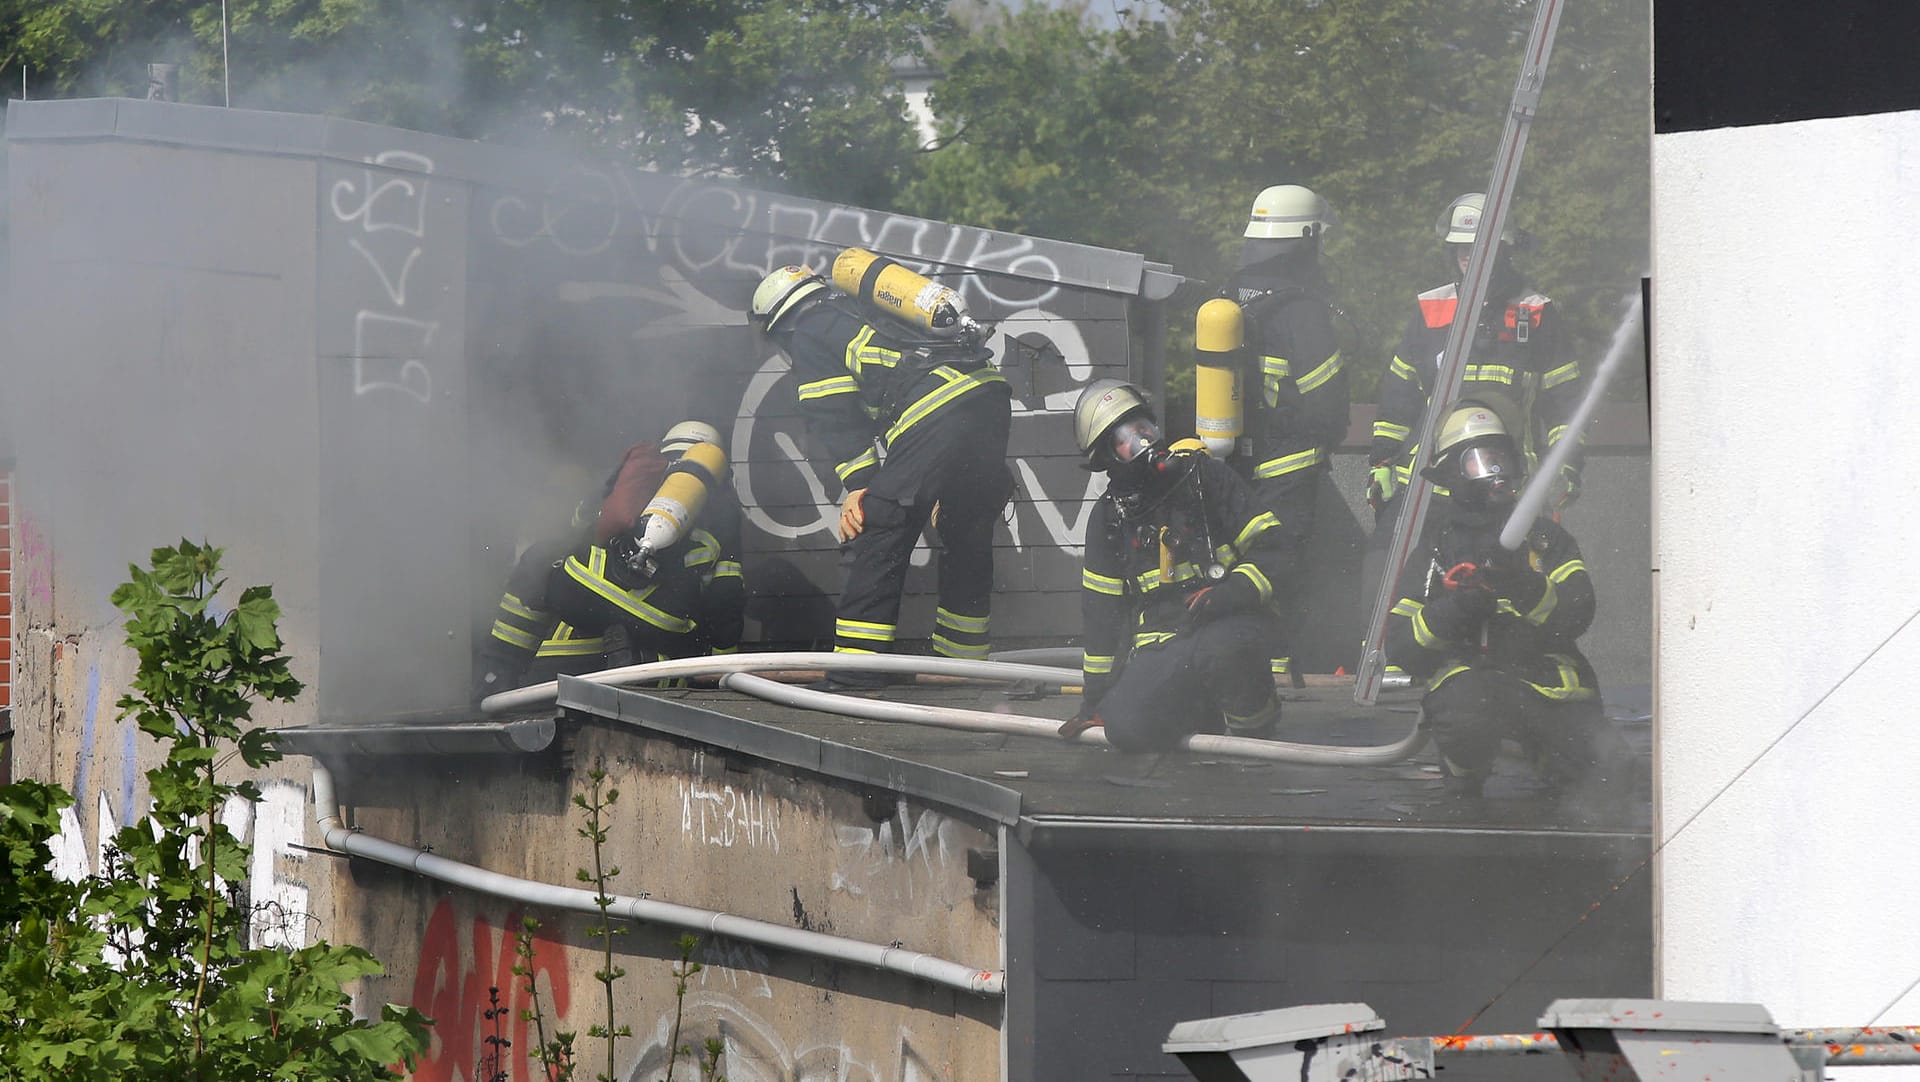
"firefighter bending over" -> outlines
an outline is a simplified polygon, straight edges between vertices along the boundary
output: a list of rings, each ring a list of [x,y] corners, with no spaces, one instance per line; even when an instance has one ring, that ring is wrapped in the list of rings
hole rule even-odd
[[[1084,390],[1075,406],[1076,438],[1090,469],[1106,472],[1110,485],[1093,510],[1088,530],[1083,583],[1084,696],[1079,714],[1059,730],[1068,739],[1093,726],[1104,726],[1109,742],[1121,751],[1163,751],[1195,731],[1264,738],[1274,734],[1280,711],[1269,669],[1266,607],[1273,596],[1273,577],[1288,555],[1281,523],[1232,469],[1197,450],[1170,454],[1154,415],[1137,389],[1117,380],[1101,379]]]
[[[984,350],[965,342],[908,342],[875,328],[849,298],[804,267],[788,266],[766,275],[752,297],[752,313],[794,367],[799,402],[814,446],[830,454],[834,472],[845,489],[838,531],[848,572],[836,609],[834,650],[843,653],[887,653],[896,639],[901,598],[914,545],[931,521],[938,536],[938,600],[932,644],[937,653],[954,658],[983,659],[988,655],[994,526],[1012,491],[1012,477],[1006,461],[1011,412],[1009,387]],[[833,686],[862,687],[886,684],[881,674],[835,672],[828,679]]]
[[[1628,761],[1623,742],[1604,717],[1594,670],[1576,644],[1595,614],[1595,589],[1571,534],[1546,515],[1535,520],[1518,552],[1502,549],[1497,540],[1517,498],[1524,471],[1522,456],[1495,402],[1467,402],[1450,412],[1437,436],[1429,479],[1446,489],[1425,546],[1405,568],[1386,634],[1390,660],[1424,683],[1423,717],[1441,753],[1447,790],[1466,797],[1479,796],[1503,738],[1517,741],[1546,781],[1564,793],[1620,794]]]
[[[704,422],[686,421],[670,427],[658,446],[646,441],[629,448],[594,502],[582,501],[566,531],[529,547],[515,564],[481,655],[473,699],[533,682],[629,664],[736,651],[743,630],[746,593],[740,562],[740,510],[725,477],[726,465],[718,431]]]

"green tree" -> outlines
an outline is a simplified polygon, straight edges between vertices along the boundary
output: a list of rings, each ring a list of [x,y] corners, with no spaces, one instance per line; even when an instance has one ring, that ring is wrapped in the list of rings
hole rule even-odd
[[[223,781],[218,769],[235,755],[255,770],[279,759],[270,730],[249,726],[252,701],[292,699],[302,686],[290,675],[276,627],[279,611],[269,587],[245,588],[232,609],[216,616],[221,550],[185,542],[154,551],[150,568],[135,568],[111,598],[126,616],[127,639],[141,659],[132,689],[119,703],[124,715],[167,748],[166,760],[146,774],[152,799],[150,815],[115,834],[104,868],[84,883],[63,883],[48,871],[60,812],[73,798],[59,787],[28,781],[0,788],[0,849],[7,862],[0,905],[0,1077],[7,1080],[378,1079],[399,1077],[389,1065],[411,1062],[424,1047],[426,1020],[416,1010],[386,1007],[377,1023],[354,1018],[343,985],[382,969],[365,950],[319,943],[292,951],[247,948],[248,913],[233,903],[225,886],[246,877],[248,850],[217,818],[229,798],[260,799],[254,783]]]
[[[943,139],[902,199],[914,213],[1144,252],[1210,284],[1230,275],[1251,197],[1270,183],[1306,183],[1332,200],[1342,221],[1325,252],[1338,303],[1351,315],[1356,400],[1366,401],[1418,293],[1449,273],[1431,223],[1453,195],[1485,187],[1535,9],[1530,0],[1382,0],[1276,4],[1261,0],[1165,0],[1162,18],[1135,18],[1107,30],[1060,11],[1031,6],[941,37],[935,56],[948,75],[932,95]],[[1524,271],[1560,301],[1578,347],[1592,353],[1609,336],[1618,300],[1645,266],[1647,234],[1646,12],[1625,0],[1592,0],[1564,18],[1512,214],[1540,243],[1518,257]],[[1206,293],[1185,297],[1184,318]]]
[[[234,106],[326,113],[462,137],[522,143],[553,143],[622,155],[669,170],[722,173],[810,194],[884,206],[912,167],[916,140],[893,64],[913,61],[945,20],[939,0],[228,0],[230,39],[223,61],[219,5],[181,0],[0,0],[0,78],[17,86],[24,64],[36,97],[144,94],[147,61],[180,63],[182,101],[223,103],[229,77]]]

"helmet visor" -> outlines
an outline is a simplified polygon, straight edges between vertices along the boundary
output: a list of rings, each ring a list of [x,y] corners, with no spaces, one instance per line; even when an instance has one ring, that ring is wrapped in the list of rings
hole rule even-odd
[[[1111,448],[1116,459],[1122,463],[1130,463],[1150,448],[1156,446],[1161,442],[1162,434],[1160,428],[1151,418],[1142,416],[1129,419],[1115,425],[1110,434]]]
[[[1483,482],[1490,485],[1500,482],[1510,485],[1518,483],[1518,471],[1516,457],[1510,449],[1499,446],[1478,446],[1469,448],[1462,453],[1459,468],[1462,479],[1470,483]]]

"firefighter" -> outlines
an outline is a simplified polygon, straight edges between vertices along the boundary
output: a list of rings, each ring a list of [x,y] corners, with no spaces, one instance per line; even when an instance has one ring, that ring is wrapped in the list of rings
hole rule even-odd
[[[955,342],[904,342],[871,324],[852,300],[807,269],[789,265],[768,274],[754,291],[750,311],[794,367],[799,403],[815,447],[826,451],[845,490],[837,533],[845,548],[846,580],[836,608],[834,650],[843,653],[888,653],[896,639],[902,592],[915,543],[931,521],[941,545],[938,560],[938,603],[931,646],[942,656],[982,660],[988,654],[993,528],[1013,489],[1006,458],[1011,414],[1010,389],[984,350]],[[882,675],[836,672],[828,680],[836,686],[867,687],[886,683]]]
[[[1560,791],[1619,794],[1628,761],[1623,741],[1604,719],[1595,672],[1576,644],[1595,614],[1595,591],[1575,540],[1562,526],[1544,514],[1532,524],[1519,551],[1508,552],[1497,543],[1524,480],[1524,458],[1497,403],[1467,402],[1450,412],[1438,434],[1429,479],[1446,489],[1449,512],[1428,531],[1422,557],[1406,566],[1387,628],[1389,658],[1425,685],[1423,719],[1441,753],[1446,788],[1464,797],[1479,797],[1503,738],[1517,741],[1546,780]]]
[[[1287,559],[1273,579],[1280,598],[1272,674],[1292,678],[1291,641],[1299,619],[1297,601],[1303,585],[1305,549],[1313,529],[1318,491],[1348,427],[1350,397],[1343,359],[1333,325],[1328,283],[1319,262],[1322,239],[1337,221],[1327,201],[1301,185],[1268,186],[1255,198],[1244,233],[1237,271],[1227,293],[1244,311],[1249,360],[1258,365],[1258,393],[1251,394],[1247,423],[1252,453],[1241,468],[1252,477],[1261,500],[1275,512],[1287,537]]]
[[[669,429],[658,446],[646,441],[629,448],[595,499],[581,501],[566,531],[530,546],[515,564],[482,655],[474,699],[524,683],[633,663],[735,651],[743,631],[746,590],[739,559],[740,513],[729,486],[703,479],[705,503],[691,527],[657,555],[655,568],[643,581],[623,557],[633,550],[633,530],[670,472],[697,443],[719,445],[719,432],[705,422],[685,421]]]
[[[1281,710],[1269,671],[1266,609],[1274,595],[1273,576],[1288,558],[1286,530],[1234,470],[1199,451],[1175,453],[1166,447],[1154,414],[1135,387],[1106,378],[1089,385],[1076,402],[1074,424],[1087,469],[1105,472],[1110,483],[1093,510],[1088,529],[1083,582],[1084,695],[1078,715],[1059,730],[1064,738],[1101,725],[1113,747],[1127,752],[1165,750],[1196,730],[1262,738],[1273,736]]]
[[[1525,406],[1516,442],[1530,463],[1569,435],[1568,423],[1581,398],[1581,365],[1566,355],[1551,300],[1525,283],[1509,257],[1516,238],[1511,229],[1503,229],[1487,294],[1478,322],[1459,398],[1494,393]],[[1433,391],[1440,354],[1445,350],[1473,243],[1477,236],[1486,198],[1481,193],[1467,193],[1450,202],[1436,222],[1436,232],[1447,248],[1454,279],[1417,297],[1417,304],[1382,381],[1369,458],[1369,500],[1377,510],[1377,523],[1389,534],[1411,475],[1414,433]],[[1576,460],[1563,468],[1556,506],[1565,510],[1580,493],[1580,468]]]

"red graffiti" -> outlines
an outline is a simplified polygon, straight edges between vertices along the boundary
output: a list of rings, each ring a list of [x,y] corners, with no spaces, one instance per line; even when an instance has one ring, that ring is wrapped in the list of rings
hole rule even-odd
[[[492,1004],[489,988],[498,988],[498,1004],[509,1009],[500,1019],[499,1032],[513,1041],[506,1057],[508,1076],[514,1082],[531,1082],[537,1073],[529,1061],[535,1040],[531,1024],[522,1018],[522,1011],[533,1007],[526,993],[526,977],[513,975],[515,944],[522,922],[519,912],[508,912],[501,929],[476,912],[465,944],[460,941],[452,899],[443,897],[432,914],[422,942],[411,1003],[434,1020],[430,1046],[412,1075],[416,1082],[489,1082],[476,1076],[478,1063],[492,1051],[485,1038],[495,1032],[495,1023],[483,1017]],[[565,946],[536,932],[533,950],[533,973],[545,976],[542,1001],[549,1040],[569,1007]]]

